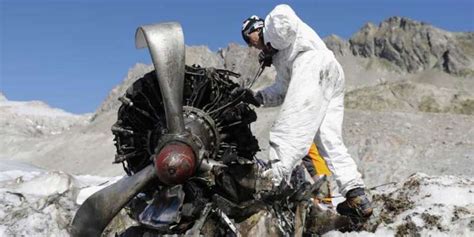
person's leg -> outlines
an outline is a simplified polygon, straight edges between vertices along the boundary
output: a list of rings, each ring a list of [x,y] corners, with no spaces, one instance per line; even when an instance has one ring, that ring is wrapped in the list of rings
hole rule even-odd
[[[353,159],[348,153],[342,139],[342,126],[344,111],[344,107],[343,103],[344,99],[344,94],[341,92],[334,97],[329,103],[327,111],[319,130],[315,138],[315,141],[320,152],[327,164],[334,177],[342,195],[345,196],[348,191],[358,187],[362,188],[365,187],[361,175],[357,169],[357,165]]]
[[[339,91],[329,103],[328,109],[319,131],[315,139],[320,152],[327,162],[328,166],[335,178],[341,193],[347,199],[336,207],[339,214],[349,216],[357,221],[366,219],[372,215],[372,208],[369,200],[365,194],[364,189],[365,186],[360,173],[357,169],[357,165],[353,159],[348,153],[342,139],[342,127],[344,108],[344,95],[343,91]]]

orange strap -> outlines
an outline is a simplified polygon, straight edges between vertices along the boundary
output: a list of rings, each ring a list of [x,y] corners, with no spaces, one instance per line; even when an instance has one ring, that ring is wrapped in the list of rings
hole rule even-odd
[[[330,177],[331,173],[325,161],[320,154],[315,144],[313,143],[310,148],[308,156],[310,157],[313,165],[315,169],[317,175],[326,175]],[[328,195],[321,200],[323,203],[330,204],[332,203],[330,182],[329,181],[323,185],[325,185],[325,187],[321,187],[327,191],[326,195]]]
[[[317,174],[320,175],[324,175],[322,174],[329,176],[331,175],[331,172],[329,170],[325,161],[321,156],[315,144],[313,143],[310,148],[309,152],[308,156],[309,155],[315,168]]]

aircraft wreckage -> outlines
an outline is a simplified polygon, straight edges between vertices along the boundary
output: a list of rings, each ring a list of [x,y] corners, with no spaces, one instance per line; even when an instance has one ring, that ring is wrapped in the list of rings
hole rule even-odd
[[[275,191],[268,191],[259,181],[259,167],[265,167],[254,156],[259,149],[258,142],[250,130],[250,124],[256,120],[256,114],[250,106],[242,101],[242,96],[234,93],[240,86],[230,79],[240,75],[227,70],[185,65],[185,48],[182,28],[177,22],[140,26],[136,33],[136,47],[149,49],[155,69],[136,81],[119,100],[122,102],[117,121],[112,127],[117,152],[114,163],[122,164],[127,176],[94,194],[85,201],[77,212],[72,224],[71,232],[73,236],[100,236],[108,224],[122,208],[127,208],[129,215],[141,225],[131,228],[118,236],[142,236],[146,233],[150,236],[172,234],[199,236],[241,236],[236,224],[242,222],[259,211],[266,210],[274,216],[277,235],[299,235],[303,233],[306,214],[311,205],[311,198],[320,186],[322,182],[309,182],[302,169],[296,169],[291,182]]]

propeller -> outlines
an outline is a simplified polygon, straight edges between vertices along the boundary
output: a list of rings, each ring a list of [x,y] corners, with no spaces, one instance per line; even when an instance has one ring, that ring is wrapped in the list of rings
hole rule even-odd
[[[185,73],[185,51],[183,31],[179,23],[172,22],[140,26],[135,33],[136,48],[148,48],[152,58],[161,92],[167,125],[167,133],[162,136],[152,158],[154,162],[135,174],[123,178],[117,182],[95,193],[84,202],[77,212],[72,223],[71,232],[72,236],[100,236],[105,228],[120,210],[144,187],[150,182],[159,179],[160,183],[171,184],[182,182],[194,174],[196,167],[197,150],[184,126],[183,111],[183,88]]]

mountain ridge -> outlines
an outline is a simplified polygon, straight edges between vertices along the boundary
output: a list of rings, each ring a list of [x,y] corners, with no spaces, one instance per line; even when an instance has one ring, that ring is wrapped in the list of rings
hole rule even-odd
[[[377,26],[371,22],[367,23],[355,33],[346,41],[339,37],[330,36],[325,38],[328,47],[337,54],[344,54],[344,52],[349,50],[353,55],[368,58],[375,57],[387,60],[401,69],[410,73],[417,72],[433,68],[439,69],[448,73],[460,76],[474,76],[474,71],[472,70],[474,63],[474,32],[450,32],[436,27],[427,23],[414,20],[404,17],[393,16],[386,19]]]

